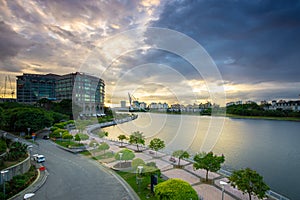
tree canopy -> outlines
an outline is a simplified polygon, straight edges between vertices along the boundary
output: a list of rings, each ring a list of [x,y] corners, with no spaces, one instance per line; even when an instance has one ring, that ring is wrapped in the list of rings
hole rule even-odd
[[[195,162],[193,165],[194,169],[205,169],[206,171],[206,181],[208,181],[208,173],[209,171],[213,172],[217,172],[221,167],[221,164],[225,162],[225,158],[224,155],[218,156],[213,154],[213,152],[206,153],[208,154],[199,153],[194,156],[194,160]]]
[[[157,152],[157,151],[162,149],[166,146],[165,145],[164,141],[158,138],[155,138],[151,140],[149,146],[149,147]]]
[[[98,147],[99,150],[104,151],[105,154],[105,151],[109,149],[110,147],[107,143],[103,142],[104,143],[101,143]]]
[[[155,196],[160,200],[176,200],[183,199],[194,200],[198,200],[199,198],[197,193],[192,187],[190,184],[180,179],[174,179],[176,178],[172,179],[168,179],[168,180],[158,184],[155,188]]]
[[[135,156],[135,154],[133,153],[134,152],[128,149],[124,149],[120,151],[115,154],[115,159],[118,160],[126,160],[124,161],[132,160]],[[120,157],[120,153],[122,153],[122,157]]]
[[[81,139],[79,135],[77,133],[75,136],[75,141],[79,142],[80,144]]]
[[[130,136],[129,141],[130,144],[136,144],[137,148],[137,151],[141,151],[139,149],[139,144],[140,144],[144,145],[145,143],[145,137],[144,137],[142,132],[136,131],[137,132],[133,132]]]
[[[15,103],[4,103],[0,105],[0,120],[1,120],[0,124],[2,129],[9,131],[13,131],[18,132],[16,131],[28,132],[26,128],[30,128],[31,132],[34,132],[42,129],[46,127],[50,127],[54,123],[64,119],[65,120],[70,119],[66,115],[49,110],[48,111],[42,108],[36,107],[31,106],[33,105],[26,105]]]
[[[121,145],[122,147],[123,145],[123,141],[128,139],[126,135],[122,134],[118,136],[119,141],[120,139]]]
[[[229,178],[230,182],[232,186],[237,186],[239,190],[240,190],[244,193],[248,193],[249,199],[250,200],[251,200],[251,195],[255,195],[256,196],[260,199],[262,199],[266,196],[266,192],[270,189],[269,186],[264,183],[263,179],[264,178],[255,171],[250,169],[251,168],[245,168],[247,169],[243,169],[235,171],[232,174]]]
[[[104,131],[100,131],[98,134],[99,138],[107,137],[108,136],[108,132]]]
[[[178,151],[174,151],[172,155],[173,156],[178,158],[178,166],[180,166],[180,160],[184,158],[189,158],[190,156],[188,152],[183,150],[176,150]]]

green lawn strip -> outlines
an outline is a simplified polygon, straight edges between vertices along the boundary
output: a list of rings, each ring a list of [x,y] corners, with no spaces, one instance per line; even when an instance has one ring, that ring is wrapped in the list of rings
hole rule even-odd
[[[55,143],[59,145],[67,148],[74,147],[79,147],[84,146],[84,144],[75,142],[70,140],[71,141],[64,141],[56,140]]]
[[[30,170],[27,173],[20,175],[15,176],[11,181],[5,182],[6,199],[7,198],[11,197],[23,190],[27,187],[36,179],[37,175],[37,171],[34,166],[31,166]],[[4,199],[3,196],[3,191],[1,191],[0,194],[0,199]],[[0,184],[0,188],[3,188],[3,183],[1,186]]]
[[[82,155],[87,156],[91,156],[93,154],[89,153],[91,152],[87,150],[79,153]]]
[[[141,200],[148,200],[148,199],[152,200],[156,200],[157,198],[151,192],[149,187],[148,187],[151,182],[150,175],[142,177],[141,184],[137,184],[136,174],[134,173],[119,171],[116,172],[131,186],[133,190],[137,193]],[[160,183],[164,181],[164,180],[159,177],[158,183]]]
[[[104,159],[110,158],[114,157],[114,153],[112,152],[107,152],[101,155],[95,156],[95,158],[99,160]]]

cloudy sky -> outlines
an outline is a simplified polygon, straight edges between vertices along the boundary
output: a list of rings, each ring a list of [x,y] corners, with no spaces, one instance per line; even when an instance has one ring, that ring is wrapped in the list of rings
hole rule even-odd
[[[106,102],[115,103],[122,99],[126,99],[128,91],[141,101],[181,102],[185,104],[209,101],[222,102],[213,98],[224,98],[220,94],[224,88],[226,95],[226,101],[246,100],[299,99],[300,87],[300,1],[260,0],[245,1],[233,0],[194,0],[163,1],[157,0],[119,0],[113,1],[97,0],[93,1],[69,0],[19,0],[0,0],[0,92],[3,97],[5,75],[10,75],[14,86],[15,76],[25,73],[50,73],[63,74],[79,71],[100,76],[106,83]],[[191,46],[189,41],[194,41],[199,46]]]

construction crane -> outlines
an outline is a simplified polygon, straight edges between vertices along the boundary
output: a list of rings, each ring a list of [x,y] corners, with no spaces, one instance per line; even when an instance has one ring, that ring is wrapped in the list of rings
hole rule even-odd
[[[2,94],[2,98],[7,98],[8,92],[7,93],[8,88],[8,84],[9,84],[10,90],[11,98],[14,98],[15,91],[12,85],[11,79],[10,76],[5,76],[4,86],[5,87],[1,86],[0,91],[3,89],[4,89]]]
[[[10,84],[11,94],[12,98],[14,98],[15,91],[12,86],[12,82],[10,76],[8,76],[8,79]]]
[[[129,101],[129,111],[135,111],[140,110],[140,105],[138,99],[133,96],[132,94],[128,93]]]

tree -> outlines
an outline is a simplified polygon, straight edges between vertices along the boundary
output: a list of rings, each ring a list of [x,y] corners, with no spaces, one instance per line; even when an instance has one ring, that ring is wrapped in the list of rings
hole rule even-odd
[[[2,126],[3,127],[5,123],[4,122],[4,117],[3,110],[0,106],[0,127],[2,130]]]
[[[64,139],[68,139],[70,143],[71,138],[72,139],[73,139],[73,135],[69,134],[70,133],[66,133],[61,137]]]
[[[132,160],[135,156],[135,155],[131,150],[127,149],[124,149],[116,153],[115,158],[117,160],[125,160],[125,162],[129,160]],[[122,157],[120,157],[120,153],[122,153]]]
[[[101,143],[98,147],[99,150],[104,151],[104,155],[105,154],[105,150],[108,150],[110,147],[107,143],[103,142],[104,143]]]
[[[4,115],[8,126],[8,130],[21,131],[26,131],[27,133],[27,128],[31,128],[31,131],[37,131],[42,129],[46,127],[50,127],[53,123],[54,120],[51,116],[51,114],[40,108],[28,107],[19,107],[15,108],[6,110]]]
[[[119,139],[121,144],[119,145],[123,146],[123,140],[127,140],[129,138],[125,137],[127,136],[122,134],[118,136],[118,140]]]
[[[89,135],[81,133],[78,133],[78,137],[79,136],[81,140],[88,140],[89,139]]]
[[[144,145],[145,143],[145,137],[144,137],[142,132],[136,131],[137,132],[133,132],[130,136],[129,141],[130,144],[136,144],[137,148],[138,153],[140,151],[139,148],[139,144],[140,144]]]
[[[77,135],[76,133],[75,137],[75,141],[78,141],[80,144],[81,139],[78,133]]]
[[[178,166],[180,166],[180,160],[184,158],[189,158],[190,156],[188,152],[183,150],[176,150],[178,151],[174,151],[172,155],[173,156],[178,158]]]
[[[131,164],[132,167],[135,171],[138,166],[143,166],[147,164],[144,162],[145,161],[140,158],[137,158],[133,159],[133,160]]]
[[[190,184],[180,179],[174,179],[176,178],[172,179],[168,179],[168,180],[158,184],[155,188],[155,196],[160,200],[166,200],[166,199],[170,200],[185,199],[194,200],[198,200],[199,198],[197,193],[192,187]]]
[[[98,134],[99,138],[107,137],[108,136],[108,132],[104,131],[100,131]]]
[[[165,146],[165,145],[164,141],[158,138],[155,138],[151,140],[150,143],[149,147],[154,150],[156,151],[156,155],[157,155],[157,151],[164,148]]]
[[[239,190],[240,190],[244,193],[248,193],[249,197],[249,200],[251,200],[251,195],[255,195],[256,196],[260,199],[266,197],[266,192],[270,189],[269,186],[264,183],[263,178],[263,177],[259,175],[256,171],[249,169],[251,168],[245,168],[247,169],[243,169],[235,171],[232,174],[229,178],[229,180],[232,186],[237,186]]]
[[[215,155],[213,155],[213,152],[208,152],[210,153],[199,153],[194,156],[194,160],[195,162],[193,165],[194,169],[198,170],[199,169],[205,169],[206,171],[206,181],[208,181],[208,173],[209,171],[213,172],[217,172],[221,167],[221,164],[225,162],[225,158],[224,155],[219,156]]]
[[[99,143],[95,140],[91,140],[89,144],[89,147],[94,147],[99,145]],[[95,144],[95,145],[94,146],[94,144]]]

